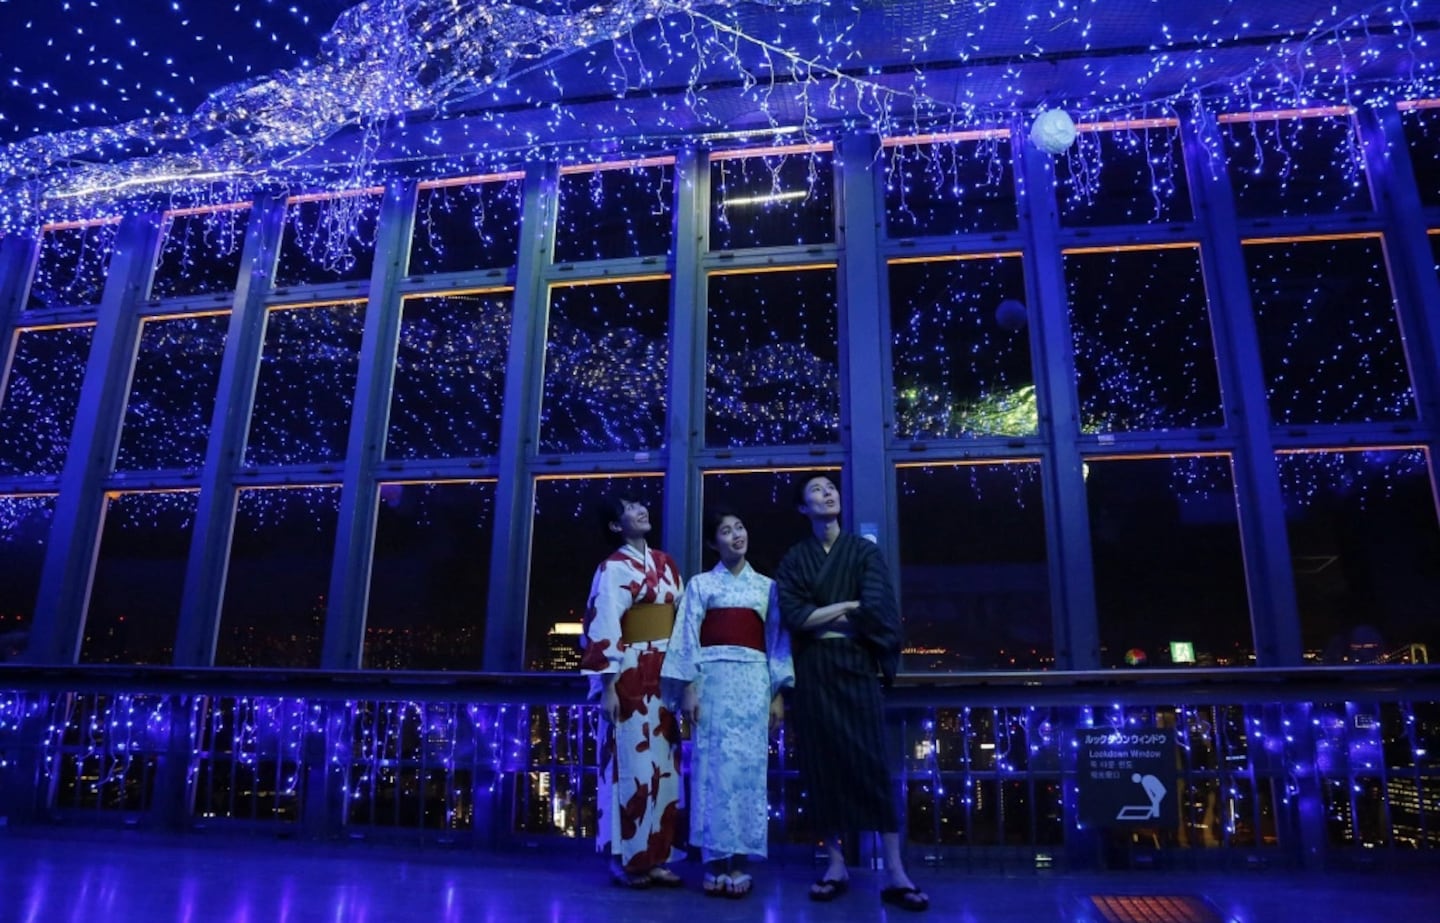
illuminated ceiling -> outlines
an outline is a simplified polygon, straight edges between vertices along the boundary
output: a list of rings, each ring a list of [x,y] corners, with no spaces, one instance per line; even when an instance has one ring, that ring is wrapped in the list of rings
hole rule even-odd
[[[678,137],[832,133],[853,126],[894,134],[938,127],[969,127],[1029,119],[1041,107],[1064,107],[1079,120],[1162,114],[1196,102],[1215,109],[1348,103],[1435,95],[1440,14],[1433,3],[1362,0],[857,0],[853,2],[617,0],[608,4],[442,0],[332,0],[292,6],[260,0],[215,3],[173,0],[154,13],[126,0],[0,0],[6,85],[0,89],[0,228],[32,216],[101,205],[138,192],[170,192],[214,182],[340,185],[388,171],[445,172],[461,161],[517,163],[537,154],[563,159],[672,145]]]

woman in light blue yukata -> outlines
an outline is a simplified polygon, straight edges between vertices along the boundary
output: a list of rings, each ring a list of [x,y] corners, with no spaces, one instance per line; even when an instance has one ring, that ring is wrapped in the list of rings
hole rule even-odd
[[[711,896],[743,897],[752,889],[747,860],[766,857],[768,822],[767,780],[770,731],[779,725],[785,709],[779,692],[795,682],[788,633],[781,628],[775,583],[747,563],[748,537],[744,524],[732,510],[716,509],[705,514],[705,542],[721,556],[718,565],[690,581],[682,596],[662,673],[665,678],[684,684],[681,708],[690,725],[693,750],[691,781],[691,843],[700,846],[705,865],[704,892]]]

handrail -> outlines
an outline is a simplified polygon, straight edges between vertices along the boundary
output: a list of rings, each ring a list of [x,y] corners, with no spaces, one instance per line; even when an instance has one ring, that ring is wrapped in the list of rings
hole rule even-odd
[[[1440,665],[1356,666],[1279,668],[1169,669],[941,674],[901,674],[886,698],[890,708],[980,705],[1084,705],[1142,703],[1193,704],[1215,702],[1369,701],[1440,698]],[[437,702],[482,702],[575,705],[586,702],[585,682],[576,674],[403,671],[346,671],[210,667],[0,664],[0,691],[275,696],[307,696],[325,699],[420,699]]]

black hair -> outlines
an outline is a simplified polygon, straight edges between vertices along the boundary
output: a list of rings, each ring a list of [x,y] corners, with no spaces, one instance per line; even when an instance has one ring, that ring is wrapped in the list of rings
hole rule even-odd
[[[607,544],[615,544],[621,539],[610,525],[619,523],[623,518],[627,504],[644,504],[644,501],[633,495],[622,493],[604,495],[595,505],[595,511],[601,532]]]
[[[743,518],[733,508],[723,505],[716,505],[705,510],[702,520],[703,533],[702,537],[703,543],[708,547],[715,541],[715,533],[725,517],[732,516],[743,522]]]
[[[795,507],[804,506],[806,501],[806,489],[809,483],[818,478],[824,478],[830,481],[839,491],[840,485],[838,472],[820,470],[803,472],[792,484],[792,500]]]

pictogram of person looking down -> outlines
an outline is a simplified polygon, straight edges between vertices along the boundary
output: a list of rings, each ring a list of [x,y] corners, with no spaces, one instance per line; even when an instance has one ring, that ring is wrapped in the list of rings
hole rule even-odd
[[[1153,819],[1160,817],[1160,806],[1168,790],[1160,778],[1154,775],[1135,772],[1132,776],[1132,782],[1141,785],[1150,801],[1150,805],[1130,805],[1122,807],[1116,816],[1116,820],[1132,821]]]

